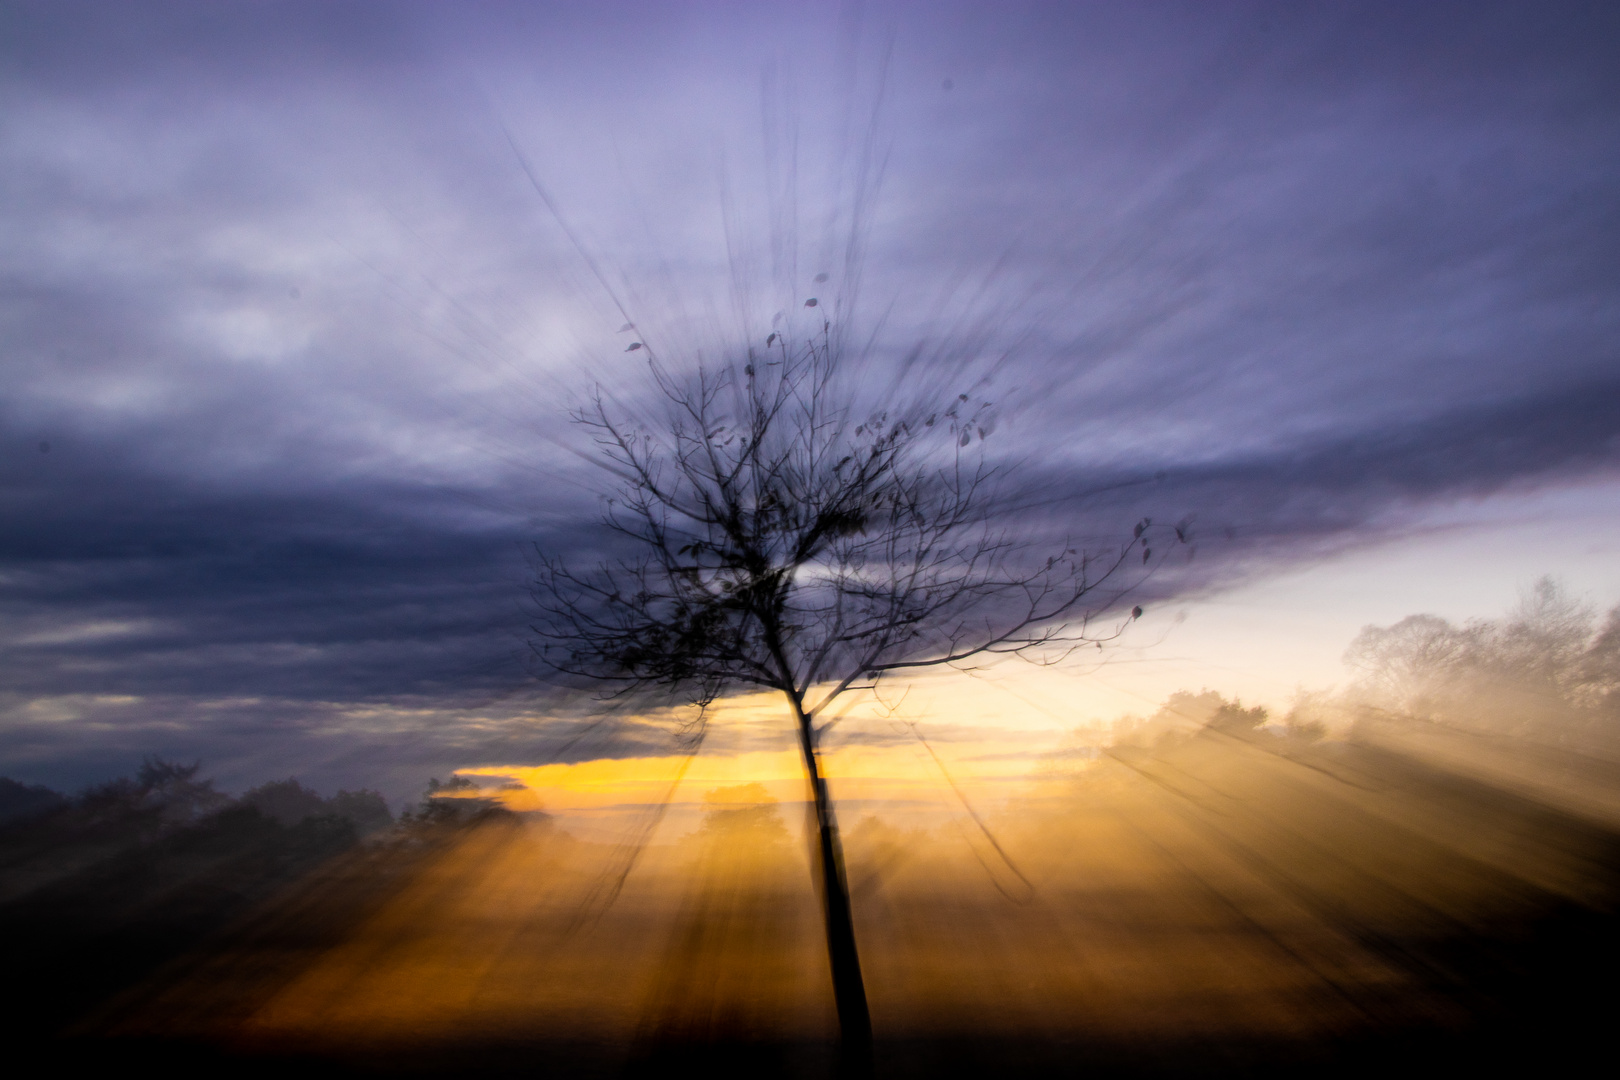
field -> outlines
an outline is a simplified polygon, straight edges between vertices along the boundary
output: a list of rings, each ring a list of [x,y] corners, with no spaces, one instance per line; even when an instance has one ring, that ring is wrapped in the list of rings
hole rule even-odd
[[[1347,739],[1314,741],[1212,729],[1149,747],[1116,747],[1086,768],[1053,778],[979,827],[968,817],[932,828],[900,827],[871,812],[844,823],[858,930],[882,1076],[989,1070],[1037,1075],[1084,1068],[1113,1075],[1248,1073],[1305,1066],[1347,1072],[1414,1059],[1552,1065],[1598,1043],[1609,998],[1587,985],[1615,962],[1620,860],[1615,769],[1603,760],[1426,725],[1362,722]],[[145,890],[107,882],[73,908],[59,897],[92,889],[84,870],[59,880],[50,910],[15,898],[4,910],[23,951],[37,1005],[14,1010],[33,1038],[54,1026],[54,1053],[280,1069],[292,1061],[314,1072],[632,1074],[681,1062],[786,1075],[825,1076],[835,1058],[835,1024],[800,806],[769,800],[712,801],[696,828],[665,827],[641,847],[580,841],[555,819],[504,813],[396,833],[319,860],[236,909],[218,897],[253,893],[223,862],[195,862]],[[217,893],[213,925],[190,937],[163,913]],[[171,948],[140,950],[166,924]]]

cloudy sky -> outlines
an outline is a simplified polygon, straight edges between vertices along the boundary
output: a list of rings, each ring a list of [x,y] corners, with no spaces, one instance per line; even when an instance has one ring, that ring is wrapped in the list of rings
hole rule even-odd
[[[1196,521],[1197,558],[1145,587],[1151,610],[1113,667],[1002,681],[940,721],[981,732],[1028,708],[1060,728],[1089,710],[1151,710],[1155,694],[1207,685],[1279,705],[1293,686],[1333,681],[1339,652],[1360,625],[1430,609],[1454,617],[1495,614],[1530,577],[1555,572],[1603,608],[1620,597],[1620,15],[1606,5],[790,4],[4,3],[0,19],[0,773],[70,787],[126,769],[144,753],[204,759],[229,788],[295,773],[323,787],[376,785],[399,797],[448,767],[657,752],[633,730],[575,745],[523,662],[527,550],[589,551],[600,504],[567,409],[596,381],[631,395],[646,372],[618,332],[626,311],[675,358],[722,353],[764,312],[825,288],[873,339],[873,385],[917,347],[941,382],[970,375],[1001,412],[997,444],[1055,523],[1097,535],[1147,516]]]

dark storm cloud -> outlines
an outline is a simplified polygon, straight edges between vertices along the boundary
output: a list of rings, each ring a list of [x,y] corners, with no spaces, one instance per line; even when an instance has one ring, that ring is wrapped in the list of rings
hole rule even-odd
[[[1063,507],[1070,517],[1101,527],[1106,521],[1145,516],[1193,522],[1192,535],[1217,556],[1208,574],[1222,573],[1221,550],[1237,554],[1261,545],[1276,557],[1286,557],[1292,547],[1307,556],[1318,542],[1364,542],[1399,531],[1434,500],[1492,495],[1510,489],[1611,474],[1620,460],[1620,378],[1611,378],[1479,406],[1471,406],[1399,423],[1368,426],[1350,435],[1299,441],[1268,452],[1238,454],[1219,460],[1181,464],[1157,471],[1030,472],[1023,499],[1032,507]],[[1199,581],[1196,575],[1183,575],[1183,583]]]
[[[73,513],[42,512],[0,540],[12,603],[9,686],[41,694],[69,683],[83,693],[196,693],[227,696],[250,684],[259,693],[318,700],[408,699],[414,695],[486,688],[505,641],[519,624],[512,585],[522,577],[517,534],[458,533],[453,522],[424,520],[420,513],[434,492],[397,492],[417,503],[411,518],[347,500],[343,492],[309,493],[301,497],[211,496],[128,479],[115,493],[79,488]]]
[[[245,783],[294,769],[351,784],[477,760],[537,758],[562,742],[535,718],[522,656],[527,544],[590,555],[597,505],[564,418],[570,397],[595,377],[633,393],[641,369],[614,333],[623,319],[530,187],[505,138],[509,130],[639,321],[705,331],[734,281],[721,221],[718,174],[738,222],[773,221],[758,142],[762,99],[799,139],[802,276],[832,267],[830,215],[849,212],[864,120],[843,125],[840,101],[876,101],[886,33],[894,32],[876,133],[885,179],[866,221],[864,278],[847,286],[886,328],[870,358],[872,386],[913,346],[999,399],[1005,419],[989,450],[1026,463],[1023,482],[1051,530],[1108,534],[1143,516],[1197,519],[1199,558],[1152,585],[1162,595],[1394,531],[1437,502],[1614,471],[1620,303],[1620,31],[1609,8],[1469,5],[869,7],[855,52],[839,53],[850,9],[701,6],[119,5],[7,4],[0,82],[0,574],[5,770],[85,779],[149,750],[207,756]]]

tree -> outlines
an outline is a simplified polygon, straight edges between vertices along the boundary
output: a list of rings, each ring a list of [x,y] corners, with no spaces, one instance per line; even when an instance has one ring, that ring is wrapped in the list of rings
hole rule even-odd
[[[534,648],[542,663],[557,673],[609,683],[613,694],[660,690],[696,707],[699,736],[708,705],[725,693],[760,688],[783,694],[808,779],[817,829],[817,875],[844,1051],[857,1062],[869,1049],[870,1028],[834,809],[819,759],[819,741],[833,722],[822,719],[832,701],[904,671],[1015,653],[1044,662],[1118,634],[1124,624],[1093,634],[1092,618],[1120,599],[1131,572],[1152,562],[1151,538],[1167,529],[1145,520],[1103,553],[1062,545],[1039,559],[1002,517],[1001,474],[979,449],[991,427],[989,407],[963,394],[932,410],[920,401],[861,411],[839,368],[843,347],[830,322],[818,318],[815,332],[794,341],[776,332],[729,363],[681,377],[650,356],[657,408],[639,415],[596,392],[573,418],[592,438],[611,476],[604,522],[619,544],[620,556],[581,572],[542,550],[536,566]]]
[[[1373,690],[1406,714],[1424,715],[1446,694],[1458,671],[1466,667],[1478,651],[1483,629],[1477,625],[1460,628],[1433,614],[1412,615],[1389,627],[1365,626],[1345,652],[1344,663],[1361,671]]]

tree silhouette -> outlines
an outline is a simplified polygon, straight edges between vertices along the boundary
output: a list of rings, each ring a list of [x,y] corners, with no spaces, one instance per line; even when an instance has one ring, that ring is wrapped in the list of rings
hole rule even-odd
[[[1062,545],[1039,558],[1011,527],[997,471],[979,448],[992,426],[988,406],[958,394],[936,408],[890,401],[887,408],[860,411],[839,367],[843,347],[830,322],[818,318],[816,332],[793,343],[777,332],[730,363],[677,377],[645,345],[659,405],[642,414],[614,405],[599,388],[573,418],[592,437],[610,477],[605,519],[621,554],[584,572],[541,550],[536,568],[534,650],[544,665],[562,674],[607,682],[613,695],[660,690],[698,708],[693,733],[700,736],[707,706],[726,693],[758,688],[783,694],[808,779],[817,827],[816,870],[843,1046],[856,1067],[869,1051],[870,1027],[835,816],[818,752],[831,702],[901,672],[1014,653],[1048,663],[1073,649],[1118,635],[1124,622],[1096,634],[1090,625],[1152,560],[1151,537],[1174,530],[1142,520],[1132,535],[1100,552]]]

